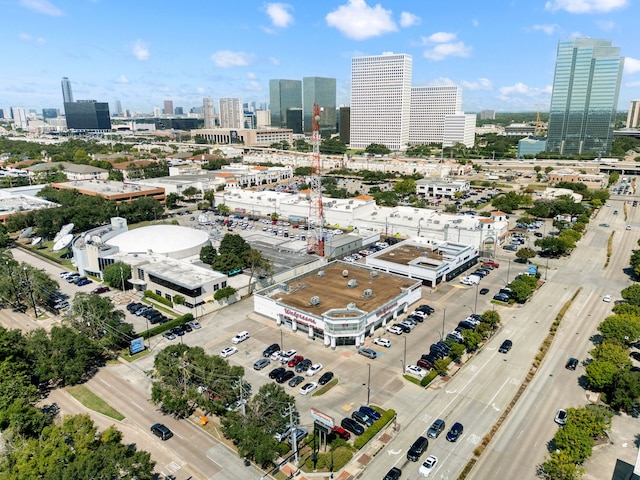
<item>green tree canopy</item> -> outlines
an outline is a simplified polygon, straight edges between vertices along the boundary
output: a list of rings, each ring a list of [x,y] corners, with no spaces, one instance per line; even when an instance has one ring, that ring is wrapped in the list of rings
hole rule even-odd
[[[104,268],[102,273],[104,282],[113,288],[126,289],[130,286],[128,281],[131,277],[131,267],[124,262],[119,261],[109,265]]]
[[[634,314],[619,314],[608,317],[598,325],[597,330],[601,333],[604,342],[615,342],[620,345],[628,345],[635,342],[640,339],[640,317]]]

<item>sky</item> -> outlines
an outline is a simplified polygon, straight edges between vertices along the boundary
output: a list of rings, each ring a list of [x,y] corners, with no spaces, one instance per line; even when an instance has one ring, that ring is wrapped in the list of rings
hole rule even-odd
[[[269,79],[301,79],[306,76],[321,76],[337,78],[337,105],[349,105],[351,58],[390,52],[413,55],[413,86],[456,84],[462,87],[463,110],[469,113],[489,108],[499,112],[549,111],[558,41],[578,37],[611,39],[626,59],[619,100],[619,110],[627,111],[631,100],[640,99],[640,43],[638,39],[639,0],[457,0],[451,3],[437,0],[293,0],[288,2],[189,0],[179,2],[139,0],[0,0],[1,24],[0,108],[12,106],[38,110],[63,107],[60,80],[65,76],[71,79],[75,99],[93,99],[113,104],[117,98],[128,111],[148,113],[168,100],[185,109],[202,105],[202,97],[239,97],[245,102],[269,102]]]

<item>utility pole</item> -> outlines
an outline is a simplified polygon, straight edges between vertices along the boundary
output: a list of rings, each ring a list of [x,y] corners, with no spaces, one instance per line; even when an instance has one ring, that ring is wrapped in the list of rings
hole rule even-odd
[[[298,448],[296,435],[298,427],[297,422],[294,425],[293,417],[294,405],[290,403],[287,407],[289,418],[289,423],[291,427],[291,444],[293,449],[294,455],[294,462],[297,466],[298,462]]]
[[[27,268],[28,267],[24,266],[23,269],[25,276],[25,282],[28,287],[29,291],[29,295],[31,300],[34,311],[35,319],[37,319],[38,315],[35,299],[33,294],[33,290],[30,279],[29,280]]]

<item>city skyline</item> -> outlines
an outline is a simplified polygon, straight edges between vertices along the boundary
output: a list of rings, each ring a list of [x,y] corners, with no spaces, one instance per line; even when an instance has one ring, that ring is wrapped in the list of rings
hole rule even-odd
[[[626,59],[617,110],[627,111],[630,101],[640,99],[640,55],[634,33],[636,20],[640,15],[640,4],[626,0],[552,0],[537,2],[514,1],[498,6],[463,0],[455,10],[446,5],[400,0],[334,0],[317,3],[267,3],[250,0],[244,2],[241,16],[232,4],[214,5],[197,0],[181,10],[160,2],[151,10],[141,3],[126,4],[126,10],[100,0],[82,0],[71,4],[53,0],[9,0],[3,8],[6,28],[1,31],[5,67],[0,74],[0,108],[21,107],[26,109],[63,108],[59,79],[69,77],[75,98],[94,99],[112,104],[119,99],[124,110],[149,113],[168,99],[188,112],[191,107],[202,107],[203,98],[241,98],[247,102],[268,102],[270,79],[300,79],[313,76],[337,78],[337,105],[350,104],[350,64],[353,57],[381,54],[390,51],[414,56],[412,86],[456,85],[462,87],[463,111],[549,111],[557,46],[560,41],[579,36],[611,39]],[[215,28],[215,41],[209,41],[204,33]],[[173,27],[169,30],[157,28],[169,21]],[[103,23],[104,28],[96,29],[96,23]]]

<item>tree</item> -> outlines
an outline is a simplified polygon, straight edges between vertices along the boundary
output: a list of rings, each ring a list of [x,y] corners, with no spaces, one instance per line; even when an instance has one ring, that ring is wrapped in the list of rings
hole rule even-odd
[[[536,256],[536,252],[533,249],[525,247],[518,250],[515,255],[517,258],[522,260],[526,263],[528,263],[530,259]]]
[[[127,280],[131,278],[131,267],[125,263],[120,261],[109,265],[104,268],[102,273],[104,282],[113,288],[127,289],[129,284]]]
[[[197,195],[201,192],[196,188],[192,186],[189,186],[182,191],[183,196],[191,200]]]
[[[591,388],[595,390],[603,391],[610,385],[613,383],[613,379],[618,370],[615,364],[607,361],[595,360],[587,365],[585,369],[586,371],[586,377]]]
[[[607,391],[607,398],[611,407],[617,410],[621,410],[631,414],[636,407],[638,398],[640,398],[640,372],[625,370],[618,370],[614,376],[612,382]]]
[[[416,181],[412,179],[406,179],[395,183],[393,187],[393,191],[398,194],[404,196],[415,194],[417,190]]]
[[[482,335],[478,332],[471,330],[464,330],[462,334],[463,336],[463,343],[467,351],[472,352],[477,350],[478,346],[482,340]]]
[[[633,284],[621,290],[621,295],[623,299],[627,301],[631,305],[636,306],[640,306],[640,284]]]
[[[540,247],[542,251],[543,255],[547,256],[556,257],[569,253],[572,248],[566,239],[562,239],[557,237],[549,236],[545,236],[547,237],[536,239],[533,245]]]
[[[241,258],[246,258],[249,253],[251,249],[250,245],[245,241],[243,237],[237,234],[225,234],[220,244],[218,251],[220,255],[234,254]]]
[[[125,348],[135,336],[133,325],[124,323],[125,315],[123,311],[116,308],[109,298],[94,294],[80,292],[75,295],[73,302],[73,314],[65,320],[74,328],[88,337],[93,339],[106,348],[112,350]]]
[[[199,255],[200,261],[208,265],[214,264],[218,255],[216,248],[212,246],[208,245],[202,247]]]
[[[327,154],[344,154],[347,150],[347,145],[342,142],[337,138],[326,138],[321,141],[321,143],[319,147],[320,153]]]
[[[176,208],[177,205],[181,198],[178,194],[174,193],[170,193],[166,195],[165,200],[165,205],[167,209],[172,209]]]
[[[365,149],[365,152],[370,154],[377,155],[385,155],[391,153],[391,150],[384,145],[380,144],[374,144],[376,143],[368,145]]]
[[[219,211],[221,215],[228,215],[230,211],[230,209],[227,205],[223,204],[221,204],[217,206],[217,210]]]
[[[632,267],[635,277],[638,278],[640,277],[640,250],[633,250],[632,253],[630,260],[630,266]]]
[[[249,294],[251,294],[253,289],[253,281],[254,275],[271,275],[273,272],[273,263],[267,258],[259,250],[251,248],[248,255],[247,266],[250,270],[249,287]]]
[[[214,293],[214,298],[216,301],[220,301],[227,298],[236,293],[236,289],[232,288],[234,287],[227,286],[222,288],[218,290]]]
[[[637,341],[640,337],[640,317],[634,314],[619,314],[608,317],[598,325],[597,329],[601,334],[604,342],[610,341],[615,342],[620,345],[628,345]]]

